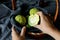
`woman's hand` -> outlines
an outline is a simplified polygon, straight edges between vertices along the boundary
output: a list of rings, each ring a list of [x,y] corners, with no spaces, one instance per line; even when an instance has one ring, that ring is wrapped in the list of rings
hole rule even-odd
[[[48,35],[49,31],[51,31],[54,27],[51,20],[50,21],[49,16],[47,16],[43,15],[43,12],[37,12],[37,13],[40,17],[40,24],[38,25],[33,26],[39,29],[45,33],[47,33]]]
[[[38,25],[33,26],[39,29],[44,33],[48,34],[57,40],[60,40],[60,31],[57,30],[54,26],[52,22],[49,18],[50,17],[48,17],[42,14],[44,13],[40,12],[37,12],[37,13],[40,17],[40,24]],[[18,36],[18,33],[14,30],[16,29],[12,28],[12,40],[25,40],[25,35],[26,29],[27,28],[23,27],[20,34]],[[41,34],[36,33],[39,35]]]
[[[19,35],[13,27],[12,28],[12,40],[25,40],[25,37],[26,27],[23,27],[20,34]]]
[[[37,28],[41,30],[42,32],[47,34],[51,36],[57,40],[60,40],[60,31],[56,28],[54,26],[52,22],[49,18],[49,16],[42,15],[44,14],[41,12],[36,13],[40,16],[40,24],[35,26]]]

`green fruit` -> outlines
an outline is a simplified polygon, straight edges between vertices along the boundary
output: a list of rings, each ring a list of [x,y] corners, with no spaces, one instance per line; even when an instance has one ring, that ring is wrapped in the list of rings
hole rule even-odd
[[[34,26],[38,24],[39,20],[39,16],[36,14],[32,15],[30,15],[28,19],[28,23],[30,26]]]
[[[36,8],[32,8],[31,10],[30,8],[29,14],[32,15],[33,13],[33,15],[37,13],[39,10]]]
[[[15,20],[21,24],[21,25],[25,25],[26,23],[26,18],[24,16],[18,15],[15,17]]]

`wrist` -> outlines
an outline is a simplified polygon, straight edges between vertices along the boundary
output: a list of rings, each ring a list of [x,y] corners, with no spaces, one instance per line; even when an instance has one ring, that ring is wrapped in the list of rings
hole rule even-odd
[[[56,39],[54,40],[59,40],[60,38],[59,34],[60,36],[60,32],[56,29],[55,28],[53,29],[47,34],[53,37],[54,38]]]

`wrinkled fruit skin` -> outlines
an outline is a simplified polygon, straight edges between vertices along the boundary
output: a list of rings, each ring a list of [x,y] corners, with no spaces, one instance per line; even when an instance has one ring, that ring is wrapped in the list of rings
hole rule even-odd
[[[32,15],[36,14],[39,10],[37,8],[34,8],[30,9],[30,10],[29,14]]]
[[[26,23],[26,18],[24,16],[18,15],[15,17],[15,20],[19,23],[21,24],[19,25],[25,25]]]
[[[28,19],[28,23],[30,26],[34,26],[38,24],[39,20],[39,16],[36,14],[34,15],[30,15]]]

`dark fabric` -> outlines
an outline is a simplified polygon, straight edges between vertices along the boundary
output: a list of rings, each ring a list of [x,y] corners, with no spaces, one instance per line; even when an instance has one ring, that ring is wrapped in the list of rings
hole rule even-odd
[[[39,6],[39,0],[18,0],[16,1],[16,10],[14,11],[11,10],[12,8],[11,8],[11,4],[10,3],[11,3],[11,1],[7,3],[5,2],[6,3],[0,4],[0,40],[12,40],[12,37],[11,37],[11,28],[12,28],[12,25],[13,23],[11,23],[11,16],[13,16],[13,15],[17,14],[18,10],[22,9],[20,7],[23,3],[26,3],[32,6]],[[50,13],[53,16],[55,12],[55,7],[57,6],[55,5],[55,1],[49,1],[49,5],[48,6],[42,7],[43,9],[47,10],[49,14]],[[47,36],[43,38],[42,40],[55,40],[51,37],[50,36],[47,37]],[[35,39],[31,39],[29,37],[26,40],[35,40]],[[57,25],[59,25],[60,26],[59,23],[58,23],[59,21],[57,23],[58,23]],[[58,20],[60,20],[59,18],[60,18],[59,16]],[[60,29],[60,27],[58,27]],[[47,2],[47,1],[46,1]],[[40,7],[41,7],[41,6]],[[60,13],[60,12],[59,12]],[[20,29],[21,30],[21,29]]]

